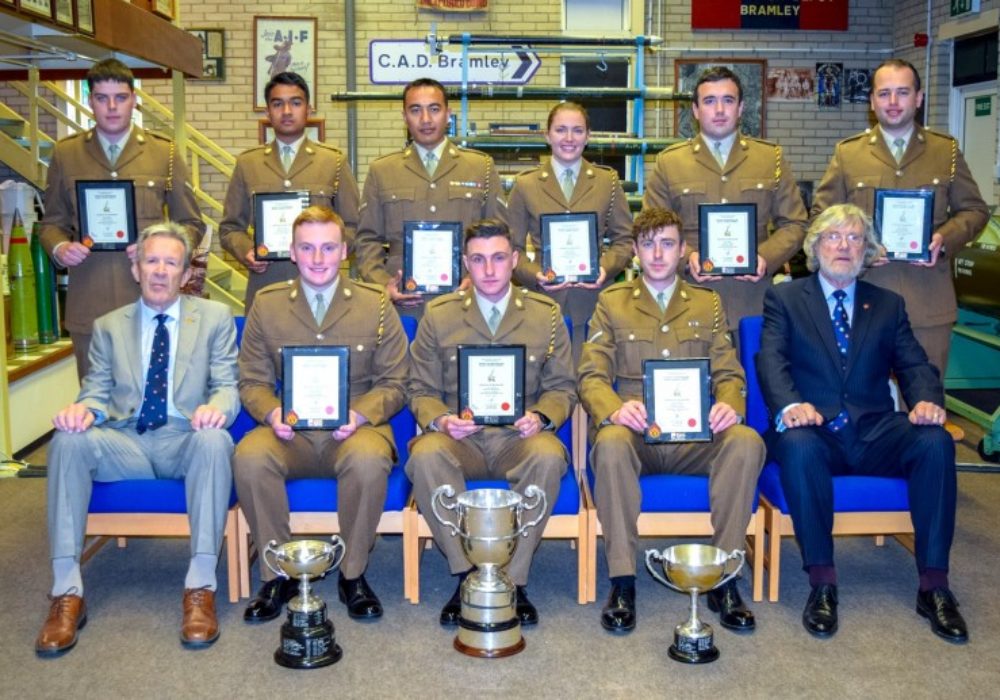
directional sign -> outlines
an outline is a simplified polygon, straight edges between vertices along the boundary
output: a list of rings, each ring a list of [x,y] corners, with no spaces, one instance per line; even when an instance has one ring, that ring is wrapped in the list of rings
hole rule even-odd
[[[400,41],[374,40],[369,45],[370,80],[372,84],[405,84],[415,79],[425,77],[433,78],[444,84],[458,84],[462,82],[462,51],[452,50],[434,54],[423,40],[404,40]],[[515,48],[509,51],[484,53],[469,52],[468,83],[502,85],[506,84],[525,85],[531,80],[541,64],[539,56],[527,50]]]

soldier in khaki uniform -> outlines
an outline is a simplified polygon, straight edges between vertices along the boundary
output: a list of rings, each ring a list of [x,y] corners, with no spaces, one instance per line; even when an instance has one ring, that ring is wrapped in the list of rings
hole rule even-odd
[[[510,281],[518,256],[506,226],[498,220],[483,220],[468,228],[465,237],[464,260],[475,290],[448,294],[429,302],[411,349],[412,362],[408,390],[410,406],[425,434],[413,443],[405,470],[414,485],[414,496],[448,562],[451,573],[459,578],[459,586],[440,614],[441,625],[457,625],[460,611],[460,585],[470,567],[457,538],[452,537],[431,514],[431,498],[435,488],[448,483],[460,494],[465,488],[465,479],[507,479],[520,494],[533,483],[545,491],[548,507],[543,520],[520,542],[507,571],[517,588],[517,612],[522,624],[536,624],[538,616],[525,591],[531,560],[559,491],[559,484],[568,464],[568,454],[555,432],[569,417],[576,402],[569,336],[558,305],[546,296],[524,290],[515,290]],[[517,344],[526,346],[524,381],[525,414],[511,426],[482,426],[456,415],[458,400],[457,346],[461,344]]]
[[[745,377],[726,330],[725,315],[717,292],[686,284],[676,273],[685,256],[681,219],[672,211],[649,207],[636,217],[633,234],[643,273],[639,279],[614,285],[600,294],[578,372],[578,392],[591,420],[591,463],[596,476],[594,499],[603,529],[612,587],[601,617],[602,627],[614,632],[630,632],[635,626],[635,556],[641,499],[638,476],[651,473],[709,474],[713,543],[726,551],[743,548],[758,476],[765,460],[765,447],[758,433],[741,424],[745,411]],[[645,444],[643,436],[649,420],[643,402],[643,360],[648,359],[710,357],[712,392],[716,400],[709,413],[709,425],[715,438],[712,443]],[[721,625],[737,631],[751,631],[755,625],[753,614],[743,604],[735,580],[709,593],[709,608],[720,613]]]
[[[539,288],[558,302],[573,321],[573,355],[578,360],[585,333],[584,329],[596,303],[598,291],[622,271],[632,258],[631,231],[632,218],[626,198],[616,172],[611,168],[594,164],[583,158],[590,131],[588,114],[582,106],[568,101],[558,105],[549,112],[546,138],[552,150],[552,159],[544,165],[520,172],[510,195],[504,217],[511,231],[520,258],[514,276],[515,282],[530,289]],[[599,257],[600,275],[595,283],[567,282],[551,284],[541,268],[541,218],[542,214],[585,213],[596,213],[599,240],[608,240]],[[536,252],[535,261],[529,260],[524,250],[529,237]]]
[[[355,253],[357,270],[361,279],[384,286],[402,313],[421,316],[424,299],[420,294],[405,294],[401,280],[404,223],[411,221],[461,222],[463,230],[479,219],[496,217],[501,205],[500,184],[492,158],[486,154],[454,145],[446,137],[450,112],[444,87],[433,79],[417,79],[404,88],[404,116],[412,143],[401,151],[381,157],[371,164],[364,185]]]
[[[246,309],[250,309],[256,292],[266,285],[294,278],[298,272],[293,262],[257,260],[251,228],[254,224],[254,194],[308,191],[310,204],[329,206],[335,210],[345,222],[345,240],[351,245],[357,227],[359,199],[358,188],[345,154],[332,146],[310,140],[305,133],[309,111],[310,96],[308,84],[297,73],[285,72],[274,76],[265,87],[268,117],[275,134],[275,140],[268,144],[250,149],[239,156],[227,192],[220,230],[221,246],[244,264],[250,272],[246,294]]]
[[[989,210],[953,137],[928,130],[915,123],[915,115],[923,100],[919,74],[910,63],[891,58],[874,71],[871,104],[880,126],[840,142],[816,191],[811,213],[814,217],[833,204],[851,203],[873,217],[876,188],[930,190],[934,192],[934,205],[931,259],[928,263],[879,260],[864,275],[864,280],[893,291],[903,296],[915,335],[942,376],[946,373],[952,326],[957,318],[957,301],[951,276],[952,254],[963,247],[983,229],[989,217]]]
[[[761,314],[763,295],[772,277],[800,248],[805,235],[807,214],[789,165],[778,145],[741,134],[738,128],[744,105],[742,86],[737,75],[727,68],[715,67],[703,72],[695,87],[692,109],[701,133],[685,142],[668,147],[657,158],[644,195],[643,208],[658,207],[677,211],[684,223],[683,235],[688,253],[687,267],[689,279],[720,292],[733,336],[742,317]],[[699,261],[699,205],[713,203],[756,204],[758,263],[755,275],[726,277],[702,273]]]
[[[233,461],[234,477],[239,499],[257,543],[290,540],[285,479],[334,475],[339,481],[337,512],[347,549],[340,571],[338,595],[352,618],[375,618],[382,615],[381,603],[363,577],[385,499],[387,478],[396,457],[392,431],[387,421],[404,405],[404,389],[408,368],[407,341],[397,313],[382,288],[355,282],[338,271],[347,252],[342,219],[327,207],[308,207],[296,218],[292,253],[299,270],[299,278],[262,289],[248,317],[239,358],[241,401],[260,425],[239,441]],[[350,423],[333,431],[294,431],[284,422],[275,386],[281,379],[281,348],[286,345],[345,344],[350,346]],[[278,579],[261,561],[260,574],[265,583],[245,611],[244,620],[253,623],[274,619],[296,591],[295,581]]]
[[[135,256],[135,245],[130,245],[127,251],[92,251],[85,243],[86,232],[79,231],[76,186],[77,180],[132,180],[135,188],[135,212],[137,232],[167,219],[183,224],[190,231],[193,248],[200,241],[205,229],[188,178],[187,167],[171,141],[160,135],[132,126],[131,119],[135,101],[133,74],[126,66],[115,58],[96,63],[88,72],[89,104],[94,113],[96,128],[62,139],[56,146],[48,172],[45,193],[45,212],[40,229],[41,242],[55,263],[70,270],[65,323],[73,341],[79,377],[83,379],[89,368],[88,353],[94,320],[108,312],[133,301],[138,290],[130,269]]]

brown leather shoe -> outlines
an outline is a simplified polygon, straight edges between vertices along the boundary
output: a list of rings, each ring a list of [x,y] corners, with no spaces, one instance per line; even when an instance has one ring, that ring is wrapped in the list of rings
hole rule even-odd
[[[215,592],[204,587],[194,589],[185,589],[183,599],[183,619],[180,636],[182,645],[188,648],[201,648],[209,646],[216,641],[220,634],[215,609]]]
[[[51,603],[49,613],[36,640],[36,655],[44,657],[53,657],[61,655],[74,647],[78,638],[78,631],[84,627],[87,621],[86,604],[81,596],[73,594],[65,594],[60,596],[50,597]]]

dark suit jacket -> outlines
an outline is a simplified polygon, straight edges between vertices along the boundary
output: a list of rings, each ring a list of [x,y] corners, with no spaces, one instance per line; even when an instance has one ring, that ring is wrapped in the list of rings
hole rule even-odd
[[[769,287],[764,298],[764,321],[760,350],[756,358],[760,386],[769,409],[774,416],[790,403],[809,402],[829,421],[846,408],[851,422],[864,440],[875,440],[881,433],[880,420],[895,411],[888,385],[890,374],[894,374],[909,406],[921,401],[929,401],[944,406],[943,388],[938,373],[913,335],[902,298],[897,294],[862,281],[857,283],[851,331],[851,339],[846,370],[842,369],[827,303],[816,274],[811,277]]]

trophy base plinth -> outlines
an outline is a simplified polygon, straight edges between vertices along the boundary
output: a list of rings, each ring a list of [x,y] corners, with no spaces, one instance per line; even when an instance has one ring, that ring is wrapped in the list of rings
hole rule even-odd
[[[525,648],[526,643],[523,637],[514,645],[504,648],[494,649],[480,648],[469,646],[462,642],[460,638],[456,637],[453,645],[456,650],[466,655],[478,658],[501,658],[515,655],[521,652]]]
[[[277,664],[287,668],[298,669],[311,669],[324,667],[338,662],[342,657],[342,648],[338,645],[334,643],[327,653],[318,657],[299,657],[286,655],[283,649],[276,650],[274,654],[274,659]]]
[[[719,658],[720,654],[718,648],[714,646],[713,635],[709,634],[695,637],[683,636],[675,633],[674,644],[668,649],[668,655],[676,661],[689,664],[701,664],[713,662]]]
[[[463,613],[459,620],[459,631],[454,641],[455,649],[466,655],[482,658],[499,658],[517,654],[525,648],[525,642],[522,635],[520,622],[516,615],[511,618],[500,621],[484,623],[468,619],[465,614],[465,606],[463,606]]]
[[[325,619],[325,605],[318,613],[322,620],[319,624],[308,625],[294,624],[302,621],[302,613],[289,612],[288,621],[281,626],[281,646],[274,652],[274,659],[276,663],[287,668],[300,669],[310,669],[323,667],[338,662],[342,656],[342,648],[335,642],[333,623]],[[318,611],[310,611],[305,617],[315,616]]]

